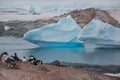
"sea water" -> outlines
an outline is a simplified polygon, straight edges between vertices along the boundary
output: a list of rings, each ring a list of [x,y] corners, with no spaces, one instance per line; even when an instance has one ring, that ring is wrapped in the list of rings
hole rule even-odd
[[[48,47],[46,48],[40,47],[36,45],[29,43],[21,38],[7,37],[0,37],[0,53],[5,52],[3,51],[7,51],[9,55],[9,56],[16,52],[21,59],[24,56],[28,59],[30,55],[34,55],[36,58],[41,60],[45,63],[49,63],[55,60],[58,60],[64,62],[81,63],[91,64],[108,65],[112,64],[113,65],[120,65],[120,49],[111,49],[113,48],[107,49],[93,49],[91,45],[91,48],[87,48],[87,49],[83,47],[78,47],[68,48],[66,47],[62,48]]]

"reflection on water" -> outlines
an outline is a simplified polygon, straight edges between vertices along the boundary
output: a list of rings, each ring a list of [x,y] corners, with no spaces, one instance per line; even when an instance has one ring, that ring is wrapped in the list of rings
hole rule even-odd
[[[120,49],[87,49],[78,47],[76,48],[46,48],[36,47],[35,45],[27,43],[27,42],[21,39],[15,38],[6,37],[4,38],[5,37],[0,37],[0,52],[6,51],[11,55],[15,52],[17,52],[20,57],[26,56],[28,59],[28,56],[32,54],[33,55],[39,59],[44,60],[42,61],[46,63],[51,62],[53,62],[51,61],[57,60],[65,62],[70,62],[81,63],[98,64],[113,64],[120,65]]]
[[[87,51],[83,48],[33,48],[35,49],[27,50],[28,55],[29,54],[33,54],[38,58],[44,61],[45,62],[51,62],[55,60],[61,60],[59,61],[69,62],[82,63],[97,64],[120,64],[120,49],[95,49],[89,52],[87,49]]]

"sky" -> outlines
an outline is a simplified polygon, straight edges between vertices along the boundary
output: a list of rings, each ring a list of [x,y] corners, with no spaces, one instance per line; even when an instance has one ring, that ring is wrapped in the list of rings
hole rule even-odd
[[[0,0],[0,8],[16,7],[19,8],[27,8],[31,5],[36,6],[73,6],[74,7],[78,6],[83,8],[92,7],[106,7],[104,8],[111,7],[120,7],[120,0]]]

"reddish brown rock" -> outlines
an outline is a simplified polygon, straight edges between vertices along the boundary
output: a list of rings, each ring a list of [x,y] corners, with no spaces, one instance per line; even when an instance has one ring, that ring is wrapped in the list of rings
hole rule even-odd
[[[108,76],[106,76],[100,73],[91,72],[83,70],[78,70],[73,68],[65,67],[60,67],[48,65],[42,65],[39,67],[34,66],[27,63],[17,63],[17,64],[19,68],[15,69],[13,69],[7,68],[7,65],[2,63],[0,63],[0,80],[120,80],[120,78]]]
[[[68,15],[71,15],[80,26],[83,27],[87,24],[94,18],[101,20],[104,22],[106,22],[117,27],[120,27],[120,23],[115,19],[112,17],[111,16],[106,10],[102,10],[93,8],[87,8],[89,9],[77,10],[73,11],[59,16],[58,16],[54,18],[59,19]]]

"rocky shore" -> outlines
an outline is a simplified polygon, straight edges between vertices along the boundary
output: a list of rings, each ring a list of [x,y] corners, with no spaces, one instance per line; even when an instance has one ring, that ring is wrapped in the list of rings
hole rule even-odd
[[[23,37],[24,34],[28,31],[42,26],[50,23],[53,23],[55,21],[51,22],[53,21],[48,21],[44,20],[46,21],[42,20],[39,20],[39,22],[37,21],[12,21],[4,22],[0,22],[0,36],[8,36],[19,37]],[[9,26],[11,28],[8,30],[4,30],[5,25],[6,26]]]
[[[85,70],[94,72],[107,73],[112,73],[117,74],[115,73],[120,73],[120,65],[95,65],[91,64],[77,63],[73,63],[65,62],[61,62],[57,60],[55,61],[54,61],[51,63],[48,64],[62,67],[72,67],[73,68]]]
[[[120,78],[118,77],[107,76],[100,73],[94,72],[90,72],[85,70],[81,70],[75,69],[71,67],[58,67],[56,66],[43,64],[38,67],[36,66],[34,66],[28,63],[16,62],[17,66],[16,68],[8,68],[6,64],[4,63],[0,63],[0,80],[120,80]]]

